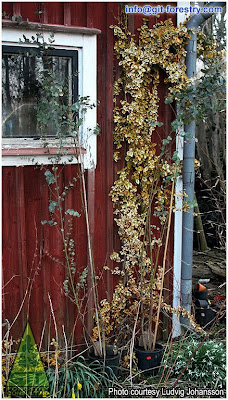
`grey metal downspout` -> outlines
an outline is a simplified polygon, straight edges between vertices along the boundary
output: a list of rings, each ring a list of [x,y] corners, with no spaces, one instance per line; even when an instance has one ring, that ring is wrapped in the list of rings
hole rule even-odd
[[[193,250],[193,236],[194,218],[193,213],[194,209],[190,208],[188,211],[183,213],[182,242],[182,255],[181,278],[181,290],[182,306],[191,313],[192,295],[192,272]],[[194,197],[194,192],[195,174],[194,170],[195,150],[195,141],[196,121],[193,120],[184,128],[188,138],[184,143],[183,166],[183,188],[187,195],[187,201],[193,201]],[[191,37],[186,48],[187,52],[186,59],[187,74],[189,78],[194,78],[196,75],[196,59],[197,37],[197,28],[213,14],[211,12],[206,14],[202,14],[194,15],[187,23],[187,27],[192,29]],[[213,2],[205,5],[205,7],[224,7],[227,2]],[[181,322],[187,326],[189,321],[185,318],[181,318]]]

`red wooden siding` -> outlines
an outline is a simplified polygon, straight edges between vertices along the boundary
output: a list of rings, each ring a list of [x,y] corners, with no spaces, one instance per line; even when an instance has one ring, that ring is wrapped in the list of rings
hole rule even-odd
[[[39,342],[44,322],[49,320],[50,312],[50,303],[48,297],[49,292],[52,303],[55,317],[58,322],[60,336],[63,323],[68,328],[68,332],[72,331],[75,317],[73,305],[66,298],[62,289],[62,283],[65,279],[65,270],[61,265],[53,261],[51,257],[59,259],[63,259],[62,243],[59,232],[53,227],[46,225],[42,226],[40,222],[49,219],[48,210],[48,199],[50,195],[48,186],[45,180],[44,171],[37,168],[27,166],[18,168],[8,167],[3,167],[3,179],[6,189],[3,194],[3,284],[7,284],[3,292],[3,306],[4,316],[12,323],[23,300],[24,294],[28,291],[22,310],[12,329],[12,335],[17,337],[18,333],[23,331],[24,323],[28,312],[30,322],[37,340]],[[87,262],[87,243],[84,218],[81,204],[79,182],[68,195],[66,200],[65,209],[72,208],[77,209],[81,216],[74,224],[72,235],[75,239],[76,249],[76,263],[79,270],[85,269]],[[61,189],[69,183],[78,172],[78,167],[74,166],[59,169],[60,177],[59,182]]]
[[[34,167],[3,167],[3,281],[3,318],[8,319],[11,325],[18,313],[18,316],[10,332],[15,339],[21,337],[28,315],[37,343],[39,343],[45,322],[46,324],[43,346],[47,345],[48,337],[56,337],[50,310],[49,293],[59,330],[58,335],[62,344],[62,324],[69,340],[77,317],[76,308],[65,296],[62,287],[65,274],[64,269],[47,255],[48,251],[54,257],[63,258],[61,240],[56,230],[41,224],[41,220],[48,219],[48,187],[45,181],[44,170]],[[87,27],[100,29],[102,33],[98,37],[98,54],[97,85],[99,106],[98,111],[98,122],[100,126],[100,134],[98,138],[98,162],[95,172],[87,172],[87,182],[89,209],[93,239],[94,256],[97,273],[100,277],[99,296],[111,298],[114,285],[113,276],[102,269],[105,264],[111,266],[110,254],[118,244],[116,229],[113,225],[112,202],[108,194],[115,178],[116,168],[112,162],[113,144],[112,134],[113,124],[113,95],[112,91],[114,75],[113,33],[109,25],[117,23],[120,10],[120,3],[90,2],[46,2],[42,3],[30,2],[13,3],[5,2],[2,8],[10,18],[15,13],[32,22],[37,22]],[[75,237],[77,260],[77,268],[83,270],[88,263],[87,256],[87,245],[85,224],[83,215],[74,222],[73,233]],[[160,105],[160,119],[165,125],[160,131],[161,136],[168,131],[173,115],[168,105]],[[82,210],[78,185],[68,196],[66,207]],[[66,185],[73,177],[77,167],[71,165],[59,170],[61,185]],[[135,31],[142,24],[143,15],[131,16],[129,27]],[[78,323],[75,335],[78,344],[83,341],[82,327]],[[91,329],[93,312],[92,308],[87,318],[88,325]],[[164,98],[166,87],[162,84],[159,89],[160,97]],[[169,252],[170,267],[172,263],[172,239]],[[150,26],[157,22],[157,17],[150,16]],[[22,304],[27,288],[29,292]],[[167,284],[170,290],[171,275]],[[49,332],[50,319],[52,332]],[[174,22],[176,16],[172,15]],[[167,17],[163,15],[161,20]]]

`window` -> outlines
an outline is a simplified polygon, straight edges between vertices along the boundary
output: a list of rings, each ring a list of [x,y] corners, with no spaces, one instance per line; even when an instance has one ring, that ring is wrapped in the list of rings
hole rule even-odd
[[[72,104],[76,99],[78,95],[78,51],[54,50],[48,52],[47,58],[41,56],[39,50],[26,47],[3,46],[2,69],[2,103],[3,107],[2,114],[4,123],[2,130],[2,137],[20,138],[29,137],[39,139],[41,136],[37,119],[37,113],[40,101],[45,97],[42,86],[42,74],[47,68],[51,68],[64,90],[63,104]],[[50,122],[45,137],[55,137],[55,133],[54,124]]]
[[[2,104],[3,108],[2,115],[3,122],[2,135],[3,154],[2,165],[19,165],[46,164],[50,162],[46,149],[44,149],[37,117],[37,107],[45,94],[42,88],[40,77],[46,66],[36,46],[20,42],[24,34],[28,39],[34,35],[34,30],[25,30],[4,25],[2,32],[3,51],[2,60]],[[64,27],[46,25],[42,27],[44,31],[44,40],[48,41],[50,33],[54,31],[54,42],[51,50],[48,54],[48,62],[52,69],[59,77],[64,86],[63,102],[73,102],[77,96],[89,96],[92,103],[96,103],[97,68],[96,53],[96,36],[99,31],[95,29]],[[85,168],[91,168],[96,166],[96,134],[92,132],[96,125],[96,107],[86,113],[83,123],[83,129],[81,133]],[[53,122],[49,119],[47,132],[49,153],[55,154],[57,144]],[[69,151],[71,147],[70,136],[67,144]]]

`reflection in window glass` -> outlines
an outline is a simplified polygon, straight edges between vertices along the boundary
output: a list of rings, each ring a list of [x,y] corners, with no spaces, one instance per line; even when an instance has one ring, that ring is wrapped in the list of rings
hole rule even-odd
[[[41,135],[37,118],[38,105],[42,100],[44,95],[42,92],[42,74],[47,65],[44,65],[44,61],[39,55],[23,54],[17,54],[3,53],[2,62],[2,98],[3,111],[2,115],[3,123],[2,131],[3,137],[16,137],[20,138],[28,137],[39,138]],[[72,96],[72,58],[63,56],[48,56],[48,66],[51,67],[54,74],[59,83],[64,86],[64,97],[62,100],[65,104],[71,102]],[[56,136],[54,123],[50,120],[47,126],[46,136]]]

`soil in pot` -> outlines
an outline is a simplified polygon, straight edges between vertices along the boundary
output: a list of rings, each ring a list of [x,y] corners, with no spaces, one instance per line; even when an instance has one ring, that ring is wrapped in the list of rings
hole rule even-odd
[[[160,367],[163,354],[163,346],[157,343],[156,342],[155,349],[156,350],[146,350],[145,351],[143,347],[135,347],[135,353],[138,360],[138,368],[146,375],[150,375],[154,376],[157,375]]]
[[[113,376],[118,376],[119,364],[119,354],[113,354],[115,353],[110,354],[110,350],[105,359],[105,371],[111,379]],[[104,358],[102,357],[97,356],[94,354],[94,350],[93,350],[87,354],[90,362],[90,366],[91,368],[93,367],[97,369],[103,369],[104,365]]]

